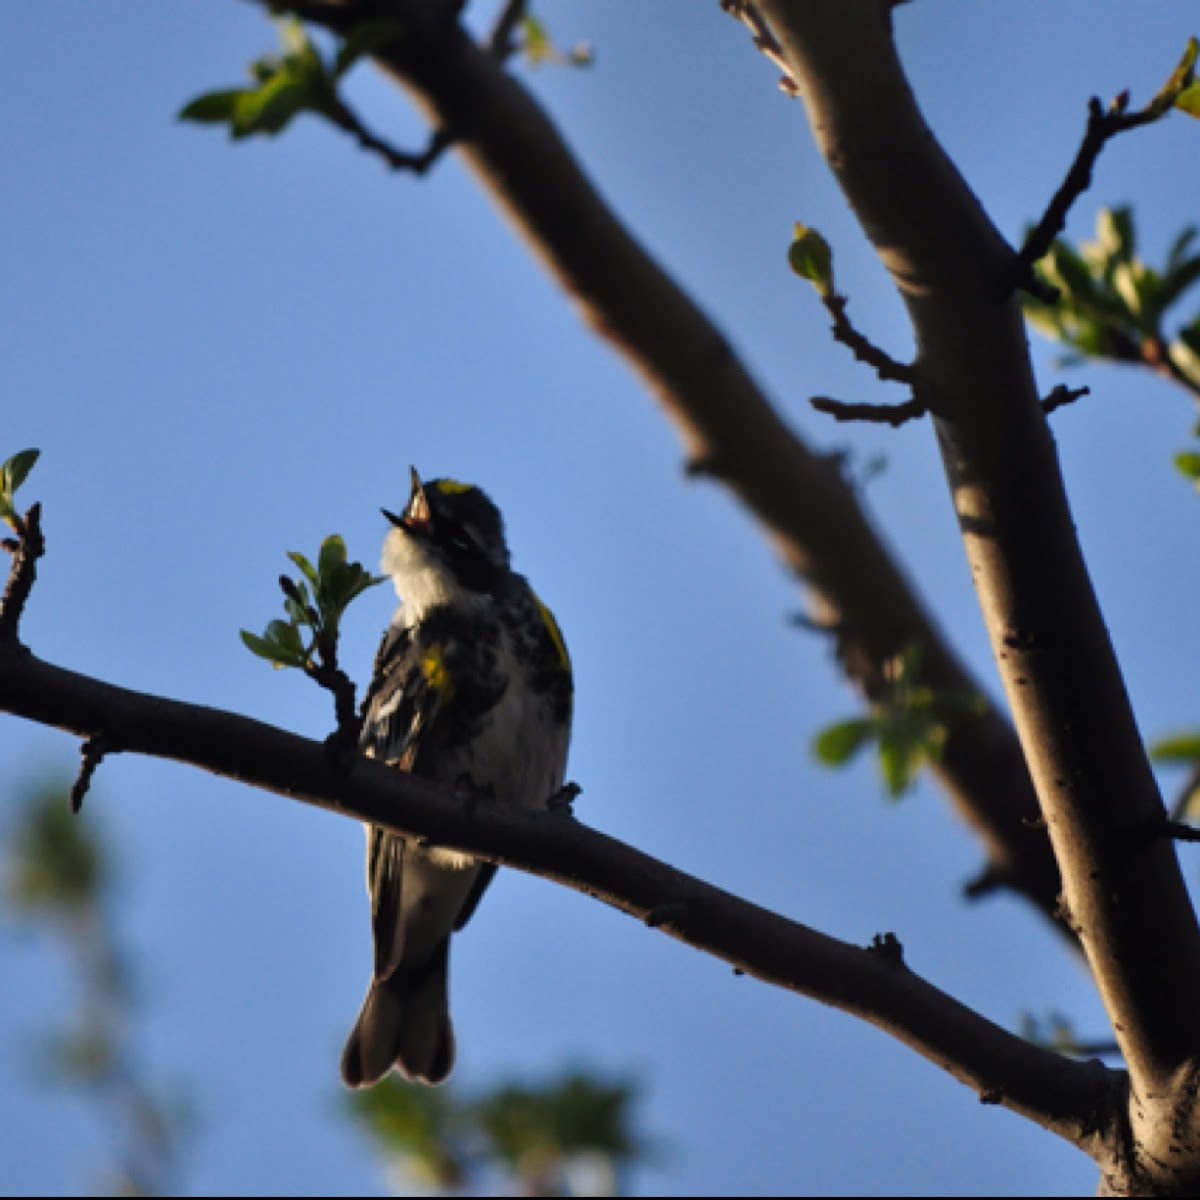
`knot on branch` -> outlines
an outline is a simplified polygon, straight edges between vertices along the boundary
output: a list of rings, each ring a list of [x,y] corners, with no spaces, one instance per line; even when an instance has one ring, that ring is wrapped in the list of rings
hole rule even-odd
[[[568,781],[555,793],[548,800],[546,805],[547,811],[568,816],[573,816],[573,805],[575,800],[582,792],[581,786],[572,781]]]
[[[871,943],[866,948],[868,953],[877,956],[889,966],[899,967],[904,965],[903,947],[896,935],[892,931],[874,935]]]
[[[659,928],[667,925],[680,925],[689,912],[688,902],[681,900],[675,900],[656,905],[646,915],[644,919],[647,927],[653,929]]]

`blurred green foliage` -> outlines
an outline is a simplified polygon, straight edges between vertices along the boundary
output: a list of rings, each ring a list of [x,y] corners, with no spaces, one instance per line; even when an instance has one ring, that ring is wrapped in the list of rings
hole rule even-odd
[[[407,1082],[393,1073],[373,1088],[353,1094],[346,1100],[357,1122],[395,1173],[398,1190],[418,1188],[469,1194],[496,1192],[540,1196],[621,1194],[628,1169],[649,1156],[649,1148],[634,1131],[634,1110],[640,1091],[630,1080],[607,1081],[593,1072],[576,1069],[540,1084],[504,1083],[469,1097],[460,1097],[451,1087],[431,1088]]]
[[[62,1027],[44,1032],[40,1052],[30,1058],[35,1079],[81,1091],[91,1102],[113,1148],[113,1159],[95,1181],[95,1190],[103,1194],[160,1195],[175,1189],[178,1179],[179,1158],[190,1127],[182,1092],[152,1082],[140,1057],[138,1031],[139,1010],[129,960],[115,913],[116,856],[94,817],[72,816],[68,788],[44,785],[18,798],[5,829],[0,875],[6,909],[19,924],[52,941],[70,964],[75,990],[73,1012]]]
[[[1095,239],[1073,246],[1059,238],[1036,269],[1039,278],[1059,291],[1059,300],[1053,304],[1032,296],[1024,297],[1025,313],[1035,327],[1070,350],[1058,363],[1069,367],[1092,359],[1143,366],[1185,389],[1200,403],[1200,303],[1185,305],[1200,277],[1200,247],[1196,247],[1197,228],[1189,226],[1175,237],[1161,266],[1151,267],[1138,255],[1134,216],[1127,206],[1099,211]],[[1200,489],[1200,450],[1185,449],[1174,456],[1175,467]],[[1193,434],[1200,440],[1200,423]]]
[[[920,645],[912,644],[885,664],[883,693],[871,703],[868,716],[850,718],[833,723],[818,734],[812,746],[816,759],[826,766],[839,767],[849,762],[865,747],[873,744],[887,794],[895,800],[914,787],[922,765],[940,760],[952,721],[961,716],[982,714],[987,704],[981,695],[959,695],[936,690],[922,680],[922,658]]]

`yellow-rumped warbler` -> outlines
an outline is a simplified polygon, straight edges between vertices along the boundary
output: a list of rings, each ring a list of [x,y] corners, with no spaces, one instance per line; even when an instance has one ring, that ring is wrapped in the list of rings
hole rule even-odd
[[[413,469],[411,495],[401,517],[383,510],[393,527],[384,542],[380,568],[392,577],[402,601],[380,646],[366,700],[361,745],[366,753],[402,771],[489,794],[499,802],[543,808],[563,784],[571,722],[573,689],[570,662],[558,625],[523,577],[512,570],[500,513],[480,488],[443,478],[423,484]],[[447,972],[450,936],[465,926],[497,869],[460,852],[421,844],[372,826],[368,828],[367,872],[374,936],[374,970],[367,995],[342,1057],[342,1077],[348,1087],[372,1086],[395,1065],[406,1077],[432,1084],[445,1080],[454,1065],[455,1043],[448,1007]]]

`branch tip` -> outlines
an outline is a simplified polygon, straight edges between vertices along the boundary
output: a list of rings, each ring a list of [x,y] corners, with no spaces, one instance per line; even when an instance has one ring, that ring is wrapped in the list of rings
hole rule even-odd
[[[87,739],[81,746],[82,760],[79,773],[70,793],[71,812],[78,816],[96,770],[104,756],[115,749],[106,734],[100,732]]]
[[[1008,886],[1010,881],[1004,872],[992,864],[988,864],[977,876],[964,883],[962,890],[964,898],[973,901],[983,898]]]
[[[800,94],[800,88],[784,56],[782,47],[752,0],[720,0],[721,9],[747,27],[751,34],[754,46],[775,66],[783,73],[778,86],[787,95],[794,98]]]
[[[1090,394],[1090,388],[1086,386],[1075,388],[1069,388],[1065,385],[1059,384],[1053,388],[1049,395],[1041,401],[1044,414],[1048,416],[1059,408],[1075,402],[1081,398]]]
[[[817,396],[810,398],[809,403],[815,410],[842,422],[857,421],[889,425],[896,428],[910,421],[924,416],[928,411],[927,406],[915,397],[899,405],[887,405],[841,402],[828,397]]]
[[[1026,290],[1047,303],[1057,301],[1057,293],[1048,301],[1042,291],[1045,285],[1030,286],[1030,279],[1036,280],[1033,266],[1050,251],[1055,240],[1065,227],[1067,216],[1074,203],[1091,185],[1093,168],[1107,143],[1119,134],[1157,120],[1164,114],[1155,110],[1153,101],[1144,109],[1129,113],[1130,92],[1126,90],[1117,95],[1106,109],[1096,96],[1088,101],[1088,119],[1081,143],[1064,179],[1013,261],[1006,282],[1006,293],[1019,288]]]

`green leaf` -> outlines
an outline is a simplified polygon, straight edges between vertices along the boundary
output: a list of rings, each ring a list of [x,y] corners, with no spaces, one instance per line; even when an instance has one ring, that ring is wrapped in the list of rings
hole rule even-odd
[[[1159,286],[1156,303],[1160,312],[1170,306],[1200,279],[1200,255],[1192,258],[1178,261],[1174,267],[1169,269],[1167,274]]]
[[[836,723],[823,730],[814,740],[813,751],[818,760],[827,766],[835,767],[845,764],[869,741],[878,735],[877,721],[869,718],[853,718]]]
[[[1146,111],[1154,116],[1162,116],[1192,84],[1195,64],[1200,50],[1200,45],[1195,37],[1191,37],[1181,59],[1168,80],[1148,105]]]
[[[1131,258],[1135,248],[1135,236],[1131,209],[1127,205],[1116,209],[1100,208],[1096,219],[1097,241],[1107,257],[1121,261],[1127,261]]]
[[[202,123],[232,123],[242,96],[246,94],[246,89],[228,89],[203,94],[195,98],[182,108],[177,115],[177,119]]]
[[[1196,483],[1200,488],[1200,452],[1190,451],[1185,451],[1177,454],[1174,458],[1174,464],[1181,473]]]
[[[888,795],[895,799],[901,797],[914,786],[919,770],[922,755],[918,746],[908,739],[885,732],[880,738],[878,749],[879,761]]]
[[[40,456],[40,449],[28,449],[12,456],[0,466],[0,493],[10,500],[23,483]]]
[[[319,109],[324,98],[318,86],[307,80],[294,80],[283,72],[256,90],[243,92],[236,107],[231,127],[232,136],[237,140],[256,134],[274,136],[283,131],[294,117],[307,109]]]
[[[316,571],[308,559],[302,554],[298,552],[288,552],[288,557],[302,572],[308,580],[315,588],[318,584],[318,576]]]
[[[1173,365],[1184,374],[1196,389],[1200,391],[1200,353],[1192,346],[1188,340],[1182,336],[1168,346],[1168,352]]]
[[[1189,764],[1200,760],[1200,731],[1190,731],[1168,736],[1158,740],[1150,746],[1149,753],[1152,759],[1159,762],[1177,762]]]
[[[347,555],[345,543],[340,535],[334,534],[325,538],[320,548],[318,562],[318,574],[322,577],[326,576],[338,566],[345,564]]]
[[[1186,258],[1187,252],[1197,235],[1197,226],[1188,226],[1177,235],[1168,253],[1166,264],[1166,269],[1168,276],[1181,266]]]
[[[284,607],[293,625],[297,627],[308,627],[313,625],[310,614],[306,605],[290,597],[285,597]]]
[[[829,245],[819,232],[798,222],[794,226],[794,238],[788,250],[788,261],[793,271],[814,284],[821,296],[828,297],[833,291],[832,252]]]
[[[527,14],[522,18],[523,52],[528,62],[535,66],[552,61],[558,56],[545,25],[537,18],[531,14]]]
[[[1180,111],[1194,118],[1200,118],[1200,82],[1194,81],[1179,92],[1174,101],[1174,107]]]
[[[254,654],[269,661],[276,667],[294,666],[303,667],[308,657],[303,647],[298,629],[287,622],[276,620],[269,624],[262,638],[243,630],[239,633],[243,642]]]

